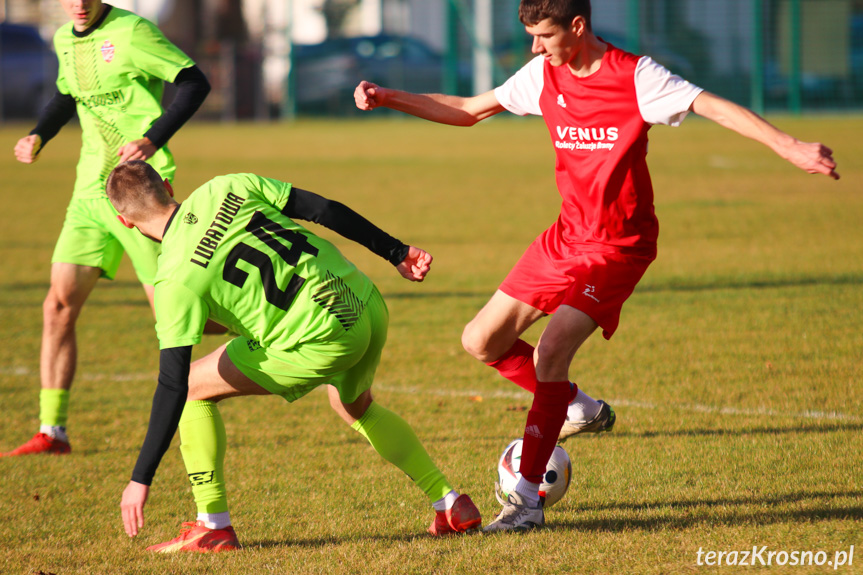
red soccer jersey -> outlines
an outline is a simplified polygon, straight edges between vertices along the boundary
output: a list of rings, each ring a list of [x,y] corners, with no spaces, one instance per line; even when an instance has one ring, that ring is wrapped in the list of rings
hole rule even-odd
[[[542,115],[548,127],[556,153],[556,182],[563,201],[559,218],[544,236],[545,250],[563,257],[574,251],[655,254],[658,226],[653,204],[653,191],[646,161],[649,128],[653,124],[679,125],[701,89],[674,75],[648,57],[639,57],[615,48],[609,44],[598,71],[587,77],[575,77],[567,66],[552,67],[542,56],[535,58],[495,91],[498,101],[512,113]]]

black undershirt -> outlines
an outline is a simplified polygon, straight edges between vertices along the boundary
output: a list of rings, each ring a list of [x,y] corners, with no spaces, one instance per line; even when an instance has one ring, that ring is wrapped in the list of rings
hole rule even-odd
[[[210,84],[196,65],[179,71],[174,83],[177,87],[176,94],[170,105],[142,137],[147,137],[157,149],[165,145],[168,141],[197,111],[210,91]],[[43,148],[74,115],[76,111],[76,101],[73,96],[56,92],[41,113],[37,125],[29,134],[39,134]]]
[[[394,238],[342,203],[328,199],[314,193],[294,187],[282,213],[293,219],[300,219],[320,224],[361,245],[388,261],[393,265],[399,265],[408,255],[409,246]]]
[[[164,146],[175,133],[190,119],[203,103],[211,88],[207,78],[197,66],[193,65],[180,71],[172,82],[178,89],[171,104],[142,137],[147,137],[158,149]],[[76,111],[76,102],[73,96],[58,91],[41,112],[37,125],[30,133],[40,135],[43,148],[74,115]],[[73,35],[80,38],[88,36],[100,27],[114,7],[106,4],[102,14],[92,26],[82,31],[72,30]]]
[[[162,457],[169,447],[184,408],[188,391],[188,378],[190,369],[192,346],[175,347],[160,351],[160,370],[158,383],[153,399],[148,430],[132,475],[132,480],[145,485],[150,485]]]

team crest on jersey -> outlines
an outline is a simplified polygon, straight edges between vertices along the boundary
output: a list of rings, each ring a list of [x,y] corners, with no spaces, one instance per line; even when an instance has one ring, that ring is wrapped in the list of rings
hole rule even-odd
[[[107,63],[109,63],[113,60],[115,52],[115,46],[107,39],[102,45],[100,49],[103,60]]]
[[[559,94],[556,103],[561,107],[566,109],[567,105],[562,94]]]
[[[183,219],[183,222],[187,224],[195,224],[199,221],[197,217],[192,213],[190,212],[185,215]]]

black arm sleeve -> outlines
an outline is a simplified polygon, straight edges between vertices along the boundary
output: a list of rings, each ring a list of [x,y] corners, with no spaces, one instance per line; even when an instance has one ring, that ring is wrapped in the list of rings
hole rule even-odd
[[[41,112],[37,125],[30,133],[39,135],[42,141],[43,148],[76,113],[76,100],[70,95],[63,94],[58,91],[52,98]]]
[[[359,243],[395,266],[402,262],[408,256],[409,246],[394,238],[342,203],[328,199],[308,191],[293,187],[288,201],[282,211],[286,216],[320,224],[355,242]]]
[[[132,480],[145,485],[150,485],[161,460],[167,450],[176,431],[188,394],[188,380],[191,360],[192,346],[163,349],[160,355],[160,369],[158,385],[153,400],[148,430],[132,475]]]
[[[170,105],[160,117],[144,135],[158,148],[164,146],[170,139],[194,114],[199,108],[210,91],[211,87],[205,75],[196,65],[180,71],[174,81],[177,91],[173,100]]]

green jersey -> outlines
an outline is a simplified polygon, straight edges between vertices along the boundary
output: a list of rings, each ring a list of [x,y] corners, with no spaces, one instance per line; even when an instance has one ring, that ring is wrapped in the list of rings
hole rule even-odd
[[[291,193],[292,185],[251,174],[234,174],[215,178],[195,191],[175,212],[164,233],[155,286],[156,327],[161,349],[194,345],[200,342],[205,322],[210,318],[266,348],[284,351],[307,341],[326,341],[349,330],[359,317],[373,290],[373,283],[329,242],[315,235],[282,213]]]
[[[141,138],[163,112],[161,105],[164,81],[173,82],[180,71],[194,65],[193,61],[167,40],[151,22],[128,11],[109,6],[103,20],[98,26],[83,33],[76,33],[71,22],[61,27],[54,36],[54,45],[59,61],[57,86],[60,93],[74,97],[82,130],[82,150],[78,164],[74,196],[80,198],[104,197],[104,182],[118,162],[118,150],[122,145]],[[148,162],[164,177],[172,180],[175,169],[173,157],[164,145]]]

